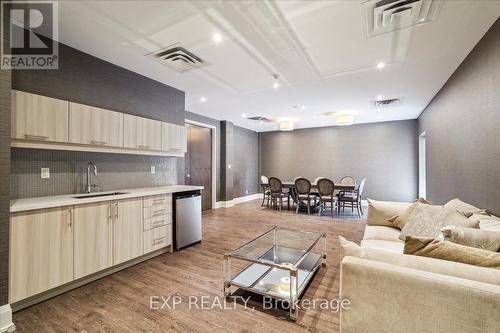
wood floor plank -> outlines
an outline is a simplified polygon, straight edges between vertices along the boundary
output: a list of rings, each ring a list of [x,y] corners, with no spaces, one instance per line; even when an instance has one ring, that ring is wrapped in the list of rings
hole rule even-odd
[[[165,254],[129,268],[18,312],[12,315],[18,332],[305,332],[339,332],[339,314],[328,310],[314,309],[299,312],[299,319],[295,323],[287,320],[285,311],[266,311],[245,309],[243,305],[230,303],[236,309],[209,310],[188,308],[189,296],[222,297],[223,274],[222,269],[223,254],[242,245],[276,225],[293,229],[327,233],[327,268],[321,268],[309,287],[304,297],[308,299],[338,299],[340,253],[337,236],[342,235],[357,242],[361,240],[365,226],[366,220],[347,216],[332,218],[327,216],[321,217],[284,211],[280,212],[260,207],[260,202],[256,200],[227,208],[205,211],[203,215],[203,242],[179,252]],[[163,296],[178,295],[184,301],[174,310],[160,310],[150,309],[150,298],[154,295]],[[234,263],[235,267],[241,267],[244,263]]]

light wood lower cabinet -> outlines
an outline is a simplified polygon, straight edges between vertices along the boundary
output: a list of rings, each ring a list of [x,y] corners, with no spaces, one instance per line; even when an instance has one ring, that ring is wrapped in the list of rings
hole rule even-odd
[[[74,209],[74,278],[77,279],[112,266],[113,259],[112,250],[113,252],[112,217],[112,203],[108,202],[76,206]]]
[[[123,200],[113,203],[114,208],[113,219],[113,264],[115,265],[130,260],[143,254],[143,239],[142,235],[143,229],[142,223],[143,203],[142,198],[137,198],[135,199]]]
[[[38,210],[30,212],[17,213],[11,214],[10,231],[10,258],[9,281],[9,302],[12,303],[66,283],[73,280],[73,243],[72,208],[57,208],[55,209]]]
[[[70,102],[69,105],[69,142],[73,143],[115,147],[123,147],[123,113],[116,112],[76,103]]]
[[[166,225],[158,227],[148,230],[144,231],[144,254],[160,249],[172,244],[172,235],[171,224]]]
[[[28,93],[20,91],[12,90],[11,95],[12,104],[11,121],[11,137],[17,139],[24,139],[38,141],[63,142],[68,142],[68,101],[61,100],[44,96]]]

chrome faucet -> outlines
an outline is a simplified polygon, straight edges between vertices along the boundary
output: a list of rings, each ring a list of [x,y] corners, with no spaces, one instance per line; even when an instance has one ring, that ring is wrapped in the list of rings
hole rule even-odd
[[[92,188],[96,187],[99,185],[91,184],[91,170],[94,175],[97,176],[97,169],[96,165],[92,162],[89,162],[87,166],[87,180],[86,191],[87,193],[91,193]]]

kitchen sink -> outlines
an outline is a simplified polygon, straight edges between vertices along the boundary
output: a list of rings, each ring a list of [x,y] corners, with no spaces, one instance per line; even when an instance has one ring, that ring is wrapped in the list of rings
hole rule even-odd
[[[130,194],[126,192],[105,192],[103,193],[94,193],[86,194],[75,196],[73,196],[73,198],[80,199],[92,198],[96,197],[111,196],[119,195]]]

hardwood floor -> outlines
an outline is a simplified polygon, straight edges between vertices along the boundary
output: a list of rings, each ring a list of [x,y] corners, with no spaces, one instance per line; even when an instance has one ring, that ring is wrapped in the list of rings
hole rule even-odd
[[[339,253],[337,236],[342,235],[351,240],[360,241],[365,227],[365,220],[351,217],[336,217],[333,221],[331,217],[303,214],[296,215],[286,211],[280,212],[260,207],[260,201],[252,201],[229,208],[204,211],[203,216],[203,242],[179,252],[160,256],[16,313],[12,315],[18,332],[62,332],[67,331],[90,332],[175,332],[339,332],[339,315],[329,310],[312,309],[299,312],[299,319],[295,323],[287,320],[285,311],[266,312],[260,309],[252,311],[239,304],[230,303],[235,309],[218,309],[214,310],[188,309],[189,296],[209,295],[211,301],[217,296],[223,299],[222,288],[223,284],[222,267],[223,254],[241,245],[276,225],[294,229],[327,232],[327,267],[322,267],[303,297],[310,299],[337,299],[339,280]],[[173,295],[181,296],[183,302],[174,309],[150,310],[150,296],[166,296]]]

